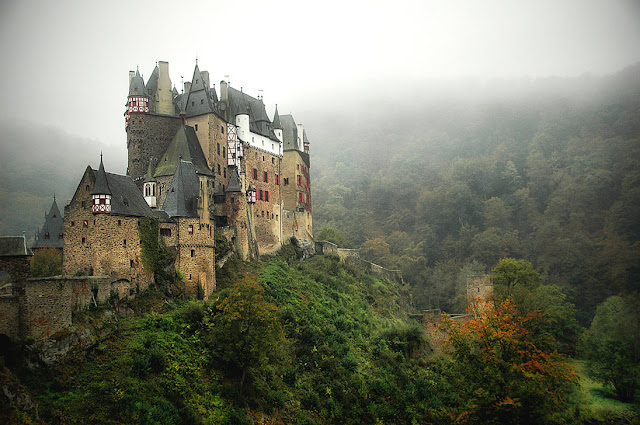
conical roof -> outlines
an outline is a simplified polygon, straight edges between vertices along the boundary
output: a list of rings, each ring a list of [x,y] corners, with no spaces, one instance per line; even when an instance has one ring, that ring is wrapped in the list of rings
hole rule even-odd
[[[279,117],[277,105],[276,105],[275,109],[274,118],[272,124],[272,128],[275,129],[282,129],[282,125],[280,121],[280,117]]]
[[[233,167],[231,173],[228,186],[225,191],[226,192],[241,192],[242,190],[241,184],[238,172],[237,167]]]
[[[197,210],[199,186],[199,181],[192,163],[180,160],[177,167],[176,172],[172,180],[171,185],[166,197],[163,209],[169,217],[197,217]]]
[[[93,190],[91,194],[93,195],[100,194],[111,195],[112,193],[109,187],[103,163],[102,156],[101,154],[101,160],[100,165],[98,171],[96,175],[96,181]]]
[[[48,247],[63,248],[64,242],[61,236],[63,234],[64,228],[63,218],[58,207],[54,196],[53,202],[48,214],[45,217],[45,223],[38,233],[32,248],[39,248]]]
[[[130,83],[129,96],[139,95],[143,96],[147,96],[144,81],[140,74],[138,70],[136,70],[136,74],[132,77]]]

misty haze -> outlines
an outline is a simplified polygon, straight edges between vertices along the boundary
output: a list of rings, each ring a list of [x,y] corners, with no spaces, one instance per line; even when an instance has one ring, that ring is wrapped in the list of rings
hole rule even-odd
[[[0,423],[333,424],[636,424],[640,419],[640,6],[637,1],[368,1],[305,3],[288,1],[116,2],[102,5],[66,0],[56,3],[8,0],[0,3],[0,48],[3,101],[0,116]]]

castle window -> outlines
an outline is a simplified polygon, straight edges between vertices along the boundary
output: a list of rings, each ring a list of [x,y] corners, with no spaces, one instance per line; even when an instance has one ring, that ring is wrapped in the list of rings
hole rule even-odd
[[[195,257],[195,250],[192,249],[190,253],[191,255],[191,257]]]
[[[163,236],[170,237],[171,235],[171,229],[169,228],[161,228],[160,230],[160,234]]]
[[[289,184],[289,180],[288,178],[284,178],[284,185],[288,185]]]
[[[301,175],[297,175],[297,184],[301,186],[302,184]]]
[[[47,233],[49,232],[45,233],[45,239],[49,239],[50,237],[49,233]]]
[[[263,154],[262,159],[262,161],[265,161],[265,157]]]
[[[85,236],[84,238],[83,236],[81,242],[83,244],[85,244],[86,240]]]
[[[254,168],[253,171],[253,179],[256,179],[257,181],[258,176],[258,172],[256,168]]]
[[[203,99],[201,99],[201,106],[203,103]]]
[[[269,181],[268,178],[268,173],[269,172],[265,171],[263,173],[263,180],[264,182],[268,182]]]
[[[193,107],[195,103],[194,101],[191,102],[192,104]]]
[[[127,241],[125,238],[123,241],[123,246],[126,247],[127,245]]]
[[[189,225],[188,228],[188,233],[189,235],[193,235],[193,225]]]
[[[224,128],[222,125],[220,128],[222,134],[224,134]]]
[[[225,156],[226,156],[226,147],[223,146],[222,151],[222,155]]]
[[[298,171],[300,168],[300,164],[296,164],[297,166]]]
[[[217,154],[220,155],[220,145],[221,144],[217,143]]]
[[[130,263],[130,268],[133,268],[134,266],[134,262],[131,258]]]
[[[198,131],[198,124],[195,124],[195,131]]]
[[[263,218],[264,216],[264,211],[261,211],[261,214]]]
[[[59,239],[63,239],[63,233],[60,233],[59,235]]]
[[[83,227],[88,227],[88,220],[83,220]]]
[[[279,174],[275,174],[276,184],[276,185],[280,185],[280,178]]]
[[[271,159],[273,165],[275,163],[275,159],[273,157]],[[273,145],[272,146],[273,148]]]
[[[265,199],[264,199],[267,203],[269,200],[269,192],[267,191],[265,191]]]
[[[262,200],[263,200],[263,190],[259,190],[259,199]]]
[[[224,168],[223,171],[223,177],[226,178],[227,177],[226,172],[226,168]]]
[[[71,221],[71,227],[75,226],[75,221]]]
[[[81,207],[84,208],[85,208],[86,205],[85,201],[81,201]]]
[[[217,173],[220,174],[221,174],[221,169],[220,164],[217,164]]]

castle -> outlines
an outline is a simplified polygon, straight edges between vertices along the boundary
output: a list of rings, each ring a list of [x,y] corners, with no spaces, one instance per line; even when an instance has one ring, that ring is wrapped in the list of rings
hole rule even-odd
[[[0,336],[46,338],[72,326],[72,312],[106,300],[113,296],[129,297],[147,288],[154,279],[153,271],[145,259],[145,247],[156,244],[165,246],[174,253],[172,265],[183,279],[184,292],[208,298],[216,288],[215,239],[225,238],[239,257],[246,261],[275,252],[294,238],[307,254],[314,253],[311,199],[309,144],[304,128],[290,115],[279,115],[276,105],[273,120],[269,118],[261,97],[255,98],[221,80],[218,93],[210,83],[208,71],[201,71],[196,63],[191,82],[185,82],[181,94],[172,86],[167,62],[158,62],[146,84],[138,71],[129,73],[129,89],[124,116],[128,153],[127,176],[107,172],[108,157],[101,156],[98,168],[87,167],[62,217],[55,199],[32,248],[34,252],[48,247],[62,251],[62,275],[49,278],[29,278],[31,252],[27,249],[25,236],[0,238],[0,317]]]
[[[129,73],[129,90],[124,117],[127,136],[128,164],[127,176],[106,173],[102,158],[97,172],[88,166],[70,204],[65,207],[63,264],[65,274],[71,275],[88,271],[96,275],[110,275],[114,281],[127,281],[148,286],[149,274],[141,260],[141,243],[137,227],[141,217],[154,217],[160,222],[159,230],[165,244],[176,251],[175,267],[181,271],[188,288],[201,287],[207,298],[215,288],[215,232],[227,238],[242,259],[253,259],[276,251],[293,237],[303,246],[313,250],[309,144],[304,128],[289,115],[280,116],[276,107],[273,119],[269,119],[262,98],[254,98],[234,88],[226,81],[220,81],[220,93],[210,84],[208,72],[200,70],[196,62],[192,80],[185,83],[181,94],[172,86],[167,62],[160,61],[146,83],[138,71]]]

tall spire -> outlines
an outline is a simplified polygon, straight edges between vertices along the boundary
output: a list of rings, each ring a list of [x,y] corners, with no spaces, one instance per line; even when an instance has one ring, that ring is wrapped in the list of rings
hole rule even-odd
[[[101,158],[99,168],[96,177],[96,181],[94,186],[94,190],[92,191],[92,195],[97,194],[111,195],[112,193],[110,190],[103,163],[102,152],[100,155]]]
[[[275,129],[282,129],[282,125],[281,124],[277,106],[277,103],[275,106],[274,118],[272,124],[272,128]]]

